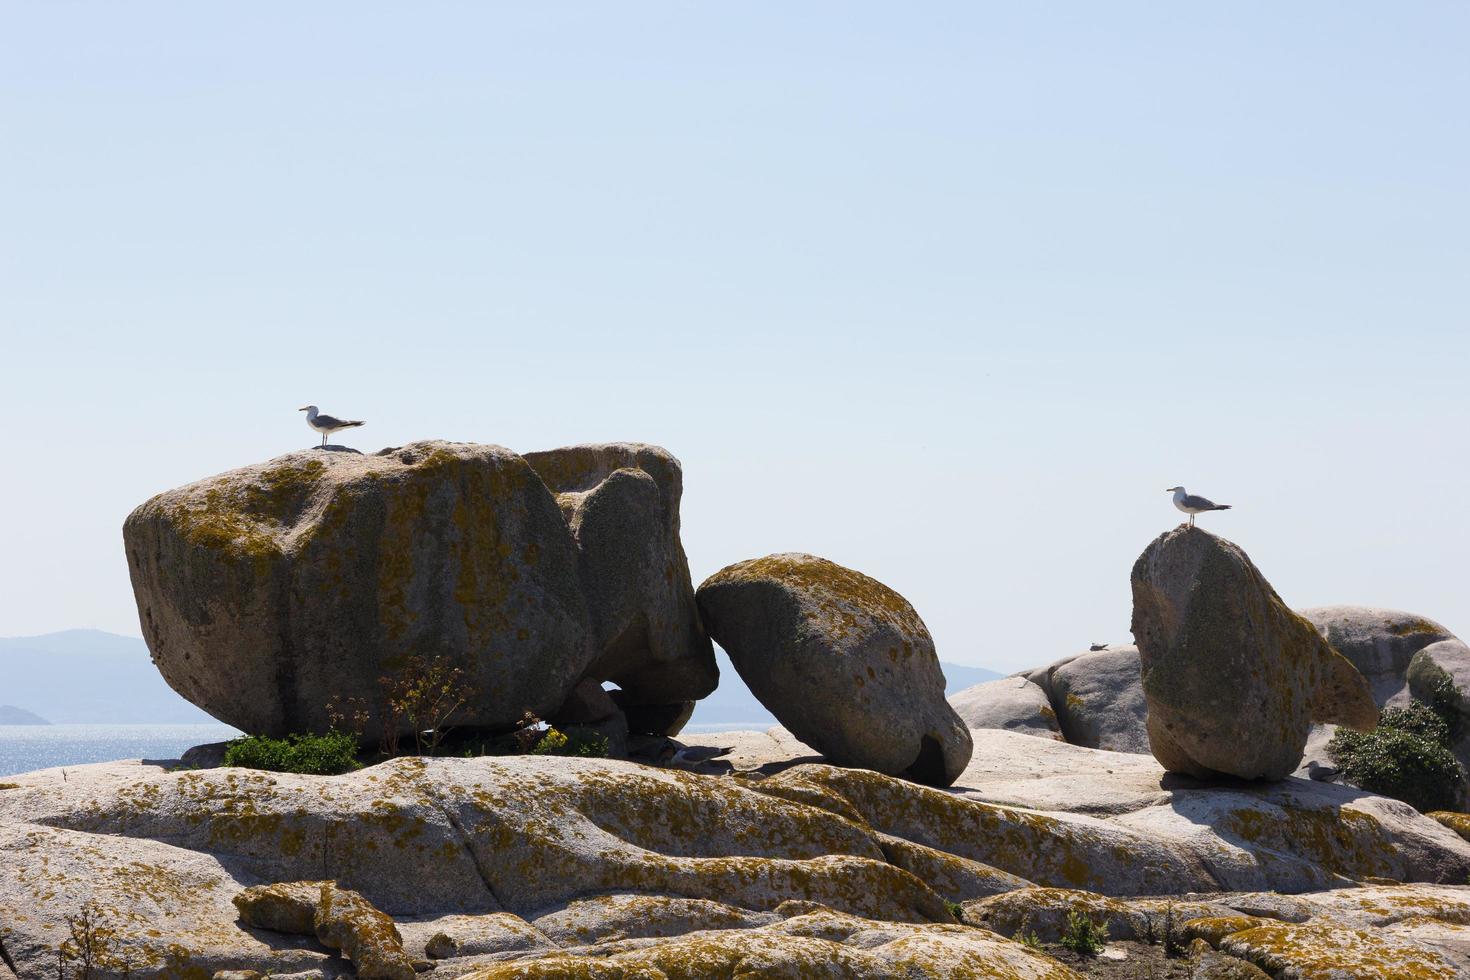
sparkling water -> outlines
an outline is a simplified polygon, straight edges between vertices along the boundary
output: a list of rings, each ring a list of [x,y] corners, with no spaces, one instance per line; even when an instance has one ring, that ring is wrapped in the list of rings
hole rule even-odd
[[[196,745],[227,740],[239,736],[240,732],[222,723],[184,725],[102,724],[0,725],[0,777],[45,768],[127,759],[175,760],[187,749]]]

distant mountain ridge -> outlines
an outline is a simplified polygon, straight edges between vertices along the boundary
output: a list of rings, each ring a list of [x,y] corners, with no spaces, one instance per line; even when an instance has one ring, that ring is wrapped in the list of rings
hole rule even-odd
[[[12,705],[0,705],[0,725],[51,725],[49,721],[36,714],[25,709]]]
[[[214,721],[211,717],[182,698],[168,686],[154,665],[143,639],[84,629],[26,637],[0,638],[0,672],[7,701],[26,706],[27,710],[58,724],[190,724]]]
[[[59,724],[193,724],[214,720],[172,690],[158,673],[143,639],[81,628],[30,637],[0,638],[0,675],[6,700],[25,705],[25,713]],[[691,724],[765,728],[777,723],[740,679],[726,655],[716,648],[721,677],[718,689],[697,705]],[[947,694],[1003,675],[984,668],[942,662]],[[0,724],[33,724],[38,722],[4,722]]]

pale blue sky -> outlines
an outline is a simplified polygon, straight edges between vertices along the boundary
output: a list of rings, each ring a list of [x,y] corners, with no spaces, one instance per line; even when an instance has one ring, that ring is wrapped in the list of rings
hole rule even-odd
[[[155,491],[312,443],[299,404],[370,420],[349,442],[369,451],[423,437],[497,442],[522,451],[590,440],[635,439],[667,445],[686,465],[685,540],[697,581],[727,563],[779,550],[810,550],[879,577],[915,602],[947,659],[1011,670],[1129,634],[1128,567],[1150,539],[1178,521],[1163,488],[1179,483],[1237,506],[1204,522],[1242,544],[1290,603],[1360,602],[1408,607],[1470,634],[1467,431],[1470,427],[1470,126],[1470,7],[1455,3],[1013,4],[33,3],[0,6],[0,328],[3,332],[0,636],[88,626],[138,634],[120,541],[122,517]]]

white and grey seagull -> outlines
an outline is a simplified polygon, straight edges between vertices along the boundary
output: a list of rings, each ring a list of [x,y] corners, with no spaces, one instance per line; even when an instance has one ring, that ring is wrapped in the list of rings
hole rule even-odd
[[[1231,505],[1225,504],[1217,504],[1205,497],[1189,494],[1183,486],[1169,487],[1165,492],[1172,492],[1174,506],[1179,510],[1189,515],[1189,525],[1194,527],[1196,514],[1210,511],[1231,509]]]
[[[322,447],[326,447],[328,437],[341,430],[364,425],[365,421],[357,420],[342,420],[330,415],[322,414],[316,405],[306,405],[297,410],[307,412],[306,421],[309,427],[322,435]]]

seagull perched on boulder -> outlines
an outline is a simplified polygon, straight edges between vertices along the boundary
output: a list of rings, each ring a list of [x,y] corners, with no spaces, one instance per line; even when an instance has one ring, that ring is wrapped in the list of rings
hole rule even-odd
[[[1217,504],[1208,499],[1201,496],[1189,494],[1183,486],[1169,487],[1165,492],[1172,492],[1174,506],[1179,510],[1189,515],[1189,526],[1195,526],[1195,515],[1209,511],[1232,509],[1230,504]]]
[[[339,431],[349,428],[362,426],[366,423],[361,420],[342,420],[330,415],[322,414],[316,405],[306,405],[297,410],[307,412],[306,421],[309,427],[322,434],[322,447],[327,447],[327,437]]]

